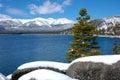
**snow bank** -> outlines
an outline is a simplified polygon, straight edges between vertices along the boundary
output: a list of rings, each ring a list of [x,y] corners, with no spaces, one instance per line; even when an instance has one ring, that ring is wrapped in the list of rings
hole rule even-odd
[[[10,74],[6,77],[10,80],[11,80],[12,76],[12,74]]]
[[[69,64],[72,64],[78,62],[100,62],[111,65],[114,63],[115,63],[120,60],[120,55],[99,55],[97,56],[92,56],[80,58],[76,59]]]
[[[10,80],[8,79],[7,79],[4,75],[0,73],[0,80]]]
[[[46,61],[34,61],[36,62],[32,62],[26,63],[18,67],[18,69],[32,68],[41,67],[50,67],[64,71],[68,69],[69,65],[68,63],[62,63],[58,62]]]
[[[73,79],[66,75],[59,73],[49,70],[43,69],[38,69],[40,70],[36,70],[22,76],[17,80],[33,80],[31,79],[40,80],[75,80],[77,79]]]

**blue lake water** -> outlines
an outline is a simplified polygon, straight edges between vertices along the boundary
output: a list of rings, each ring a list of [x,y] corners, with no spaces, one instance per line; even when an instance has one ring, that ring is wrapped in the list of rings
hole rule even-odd
[[[47,35],[43,35],[37,34],[33,35],[29,34],[31,35],[0,35],[0,72],[4,74],[5,75],[7,75],[11,73],[20,65],[24,63],[30,62],[33,61],[51,61],[66,62],[65,58],[67,50],[69,47],[69,42],[73,40],[74,39],[70,36],[72,35],[51,35],[53,34]],[[113,44],[112,44],[114,39],[119,40],[120,40],[119,38],[110,38],[100,37],[96,40],[98,40],[101,52],[101,55],[108,54],[112,54],[112,50]]]

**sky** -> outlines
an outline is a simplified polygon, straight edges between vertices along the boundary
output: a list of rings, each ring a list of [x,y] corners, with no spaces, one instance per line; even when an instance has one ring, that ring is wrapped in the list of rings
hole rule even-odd
[[[79,12],[81,8],[85,8],[87,9],[87,13],[91,16],[91,19],[95,19],[102,18],[109,16],[120,16],[120,0],[0,0],[0,18],[7,18],[24,19],[31,19],[40,17],[45,18],[56,18],[54,19],[63,18],[67,18],[71,20],[77,20],[75,19],[79,16]]]

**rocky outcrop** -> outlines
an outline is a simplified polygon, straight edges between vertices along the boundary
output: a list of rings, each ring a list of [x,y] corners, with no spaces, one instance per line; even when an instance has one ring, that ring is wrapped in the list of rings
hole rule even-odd
[[[110,68],[105,72],[105,80],[120,80],[120,61],[118,61],[118,62],[111,65],[110,64]]]
[[[103,80],[104,75],[104,71],[106,70],[108,66],[102,63],[87,62],[78,62],[76,63],[75,63],[69,67],[66,73],[68,76],[81,80]]]

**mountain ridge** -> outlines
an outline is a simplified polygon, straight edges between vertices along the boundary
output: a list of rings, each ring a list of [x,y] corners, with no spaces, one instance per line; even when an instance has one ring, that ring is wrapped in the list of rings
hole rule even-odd
[[[54,32],[59,31],[60,31],[71,28],[73,25],[74,23],[75,22],[66,18],[61,18],[57,19],[51,18],[44,19],[46,18],[35,18],[33,19],[0,19],[0,31],[1,33],[8,32],[24,32],[22,33],[27,32],[47,32],[51,31],[49,32],[56,31]]]
[[[98,35],[118,35],[116,36],[120,35],[120,16],[109,16],[111,17],[106,17],[101,19],[97,19],[90,21],[92,22],[95,27],[96,25],[96,30]]]
[[[76,22],[68,19],[66,18],[58,18],[60,19],[49,18],[45,19],[47,18],[36,18],[32,19],[0,19],[0,33],[41,33],[39,34],[44,33],[56,33],[61,34],[59,33],[64,34],[62,33],[66,34],[69,33],[69,34],[71,33],[71,29]],[[97,19],[91,20],[92,23],[95,27],[96,25],[97,34],[100,35],[116,35],[116,34],[118,35],[120,31],[120,16],[108,16],[110,17],[105,17],[101,19]]]

